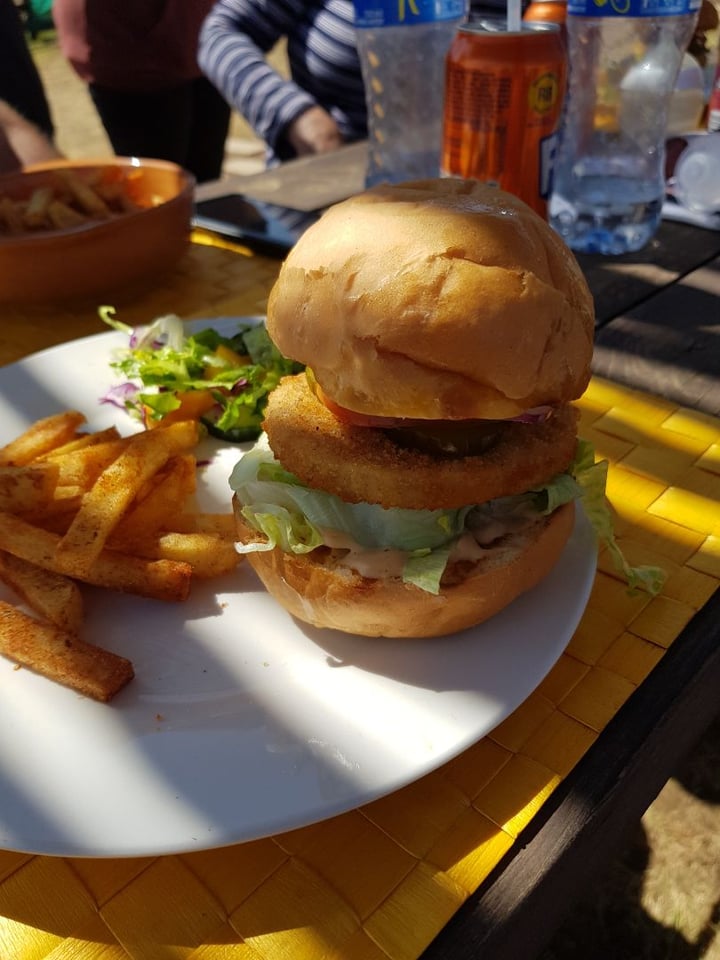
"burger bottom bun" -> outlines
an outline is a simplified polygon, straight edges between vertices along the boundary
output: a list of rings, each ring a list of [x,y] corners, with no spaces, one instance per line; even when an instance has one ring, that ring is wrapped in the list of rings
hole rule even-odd
[[[447,568],[446,577],[450,581],[436,596],[396,578],[369,579],[338,563],[330,551],[321,549],[305,555],[286,554],[281,549],[247,554],[247,559],[270,594],[296,618],[314,626],[371,637],[431,637],[447,635],[481,623],[500,611],[518,596],[535,586],[548,574],[559,558],[574,526],[574,507],[572,503],[561,507],[550,516],[533,523],[524,533],[514,535],[512,544],[498,547],[487,557],[478,562]],[[258,533],[246,523],[235,500],[235,515],[240,541],[246,543],[258,540]]]

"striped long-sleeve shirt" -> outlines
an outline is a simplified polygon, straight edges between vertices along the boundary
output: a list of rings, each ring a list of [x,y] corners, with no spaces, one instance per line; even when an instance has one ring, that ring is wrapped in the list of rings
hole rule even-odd
[[[201,69],[220,90],[231,105],[243,115],[254,130],[269,146],[269,161],[289,159],[295,153],[283,135],[286,129],[302,112],[317,104],[325,108],[336,121],[343,139],[350,143],[367,135],[364,87],[356,49],[352,0],[219,0],[205,21],[201,31],[198,58]],[[267,62],[265,55],[284,36],[287,40],[287,53],[291,79],[280,76]]]

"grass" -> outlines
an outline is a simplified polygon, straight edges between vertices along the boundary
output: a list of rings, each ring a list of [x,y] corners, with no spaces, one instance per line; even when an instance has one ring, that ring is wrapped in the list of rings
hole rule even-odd
[[[590,891],[571,910],[566,920],[544,952],[540,960],[720,960],[720,720],[711,726],[626,840],[624,852],[595,881]]]

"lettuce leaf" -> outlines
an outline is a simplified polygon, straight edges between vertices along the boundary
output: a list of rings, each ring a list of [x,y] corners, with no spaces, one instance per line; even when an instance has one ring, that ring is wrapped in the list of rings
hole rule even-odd
[[[660,592],[666,578],[664,571],[658,567],[650,565],[633,566],[629,564],[615,538],[611,508],[606,496],[606,483],[609,464],[606,460],[596,461],[593,445],[587,440],[579,439],[576,457],[571,469],[574,478],[581,490],[581,498],[585,511],[599,541],[606,545],[614,566],[626,579],[631,591],[644,590],[654,596]]]
[[[417,551],[408,557],[403,567],[403,581],[414,585],[420,589],[435,595],[439,594],[441,579],[447,565],[451,550],[451,543],[433,550]]]
[[[267,543],[238,545],[237,549],[242,553],[273,549],[277,545],[287,552],[303,554],[326,542],[326,536],[335,542],[342,541],[368,549],[399,550],[407,555],[402,579],[432,593],[439,593],[441,579],[453,543],[463,530],[470,507],[457,510],[410,510],[365,503],[349,504],[334,495],[307,487],[276,462],[264,436],[236,465],[230,477],[230,485],[242,504],[241,513],[250,524],[267,537]]]
[[[411,510],[364,503],[350,504],[331,494],[309,488],[276,461],[264,434],[255,446],[236,464],[228,482],[243,506],[241,511],[246,520],[267,538],[265,542],[237,546],[241,553],[269,550],[279,547],[289,553],[304,554],[326,543],[336,545],[343,542],[369,549],[400,550],[406,555],[403,571],[403,580],[431,593],[437,593],[453,545],[469,524],[471,528],[480,514],[501,519],[534,514],[548,515],[565,503],[580,499],[598,540],[606,544],[616,567],[627,580],[631,589],[643,589],[655,595],[661,588],[665,577],[659,568],[648,566],[633,567],[626,560],[615,539],[610,507],[606,498],[607,461],[596,461],[593,446],[583,439],[578,442],[576,457],[568,472],[558,475],[546,484],[528,492],[454,510]]]
[[[534,491],[536,509],[542,514],[548,516],[561,506],[578,499],[582,496],[582,490],[572,473],[563,473],[557,475],[543,487]]]
[[[244,545],[235,544],[239,553],[262,552],[279,547],[286,553],[306,554],[324,543],[321,532],[302,514],[273,503],[260,503],[242,507],[241,513],[248,523],[267,537],[267,542]]]

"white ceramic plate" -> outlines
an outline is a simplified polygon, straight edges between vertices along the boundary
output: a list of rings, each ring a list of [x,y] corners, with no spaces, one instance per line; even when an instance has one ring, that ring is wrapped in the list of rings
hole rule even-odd
[[[582,514],[559,564],[540,586],[481,627],[439,640],[370,640],[309,628],[293,620],[264,591],[246,563],[232,577],[196,586],[188,603],[175,605],[88,589],[85,638],[131,658],[137,678],[107,706],[91,701],[0,658],[0,848],[47,854],[87,856],[151,855],[214,847],[265,836],[333,816],[395,790],[444,763],[487,733],[519,705],[556,662],[582,615],[593,580],[596,558],[593,534]],[[95,430],[115,422],[124,433],[133,429],[123,412],[97,402],[113,380],[108,364],[113,348],[126,344],[124,336],[110,332],[52,348],[0,370],[0,443],[11,439],[35,419],[70,407],[82,410]],[[227,477],[242,449],[214,445],[212,464],[201,472],[201,506],[222,510],[230,501]],[[206,321],[230,333],[238,321]]]

